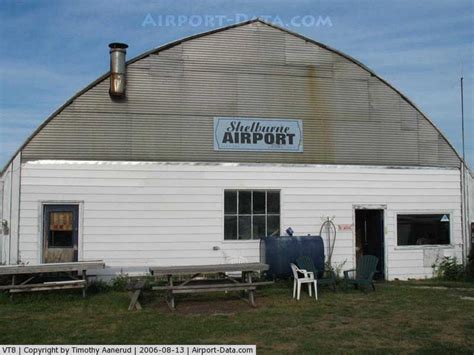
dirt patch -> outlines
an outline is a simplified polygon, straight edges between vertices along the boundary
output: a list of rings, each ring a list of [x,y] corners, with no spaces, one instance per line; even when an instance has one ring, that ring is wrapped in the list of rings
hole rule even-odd
[[[407,286],[409,287],[417,289],[424,289],[443,290],[447,290],[464,291],[472,291],[472,288],[457,288],[453,287],[437,286]]]
[[[236,296],[233,297],[225,295],[221,297],[208,297],[208,298],[199,296],[181,297],[176,297],[176,309],[173,313],[170,309],[163,298],[157,301],[154,307],[157,311],[163,314],[196,315],[228,316],[232,316],[238,313],[247,312],[254,312],[263,307],[269,302],[268,298],[264,296],[257,297],[256,302],[256,307],[251,307],[247,301]]]

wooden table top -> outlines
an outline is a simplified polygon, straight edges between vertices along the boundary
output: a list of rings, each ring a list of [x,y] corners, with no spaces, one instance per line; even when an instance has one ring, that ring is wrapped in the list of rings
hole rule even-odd
[[[154,267],[150,267],[150,271],[153,275],[157,276],[164,275],[186,275],[191,274],[214,273],[237,272],[265,271],[269,269],[269,265],[262,263],[240,263],[238,264],[226,264],[204,265],[192,265],[176,266]]]
[[[58,272],[81,271],[95,269],[102,269],[105,267],[105,263],[101,260],[96,260],[92,261],[84,261],[64,263],[48,263],[38,264],[16,265],[6,265],[0,266],[0,275],[28,274],[41,273]]]

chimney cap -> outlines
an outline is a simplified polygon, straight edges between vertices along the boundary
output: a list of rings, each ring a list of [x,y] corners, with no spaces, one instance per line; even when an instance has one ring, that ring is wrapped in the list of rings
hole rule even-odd
[[[128,48],[128,45],[124,43],[116,42],[112,42],[114,43],[110,43],[109,46],[112,49],[124,49]]]

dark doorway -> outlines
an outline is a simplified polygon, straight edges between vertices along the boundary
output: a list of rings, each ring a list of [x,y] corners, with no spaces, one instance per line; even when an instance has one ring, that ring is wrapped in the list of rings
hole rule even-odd
[[[384,210],[372,209],[355,209],[356,231],[356,260],[358,260],[361,255],[371,255],[376,256],[379,260],[377,267],[377,273],[375,276],[376,279],[384,279]]]
[[[78,205],[44,205],[43,216],[43,262],[48,263],[73,262],[78,260]]]

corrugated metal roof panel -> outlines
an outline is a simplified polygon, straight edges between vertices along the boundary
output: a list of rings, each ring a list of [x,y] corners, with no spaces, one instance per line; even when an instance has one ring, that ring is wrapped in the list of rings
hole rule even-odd
[[[79,96],[32,138],[23,151],[23,159],[138,160],[171,161],[215,161],[387,165],[406,165],[458,167],[459,160],[454,151],[429,121],[393,89],[358,64],[323,47],[267,25],[253,23],[204,36],[178,44],[129,64],[127,68],[127,98],[122,101],[113,101],[108,94],[108,82],[104,80]],[[213,118],[217,116],[230,116],[303,119],[304,129],[304,153],[249,152],[217,152],[213,150]]]

